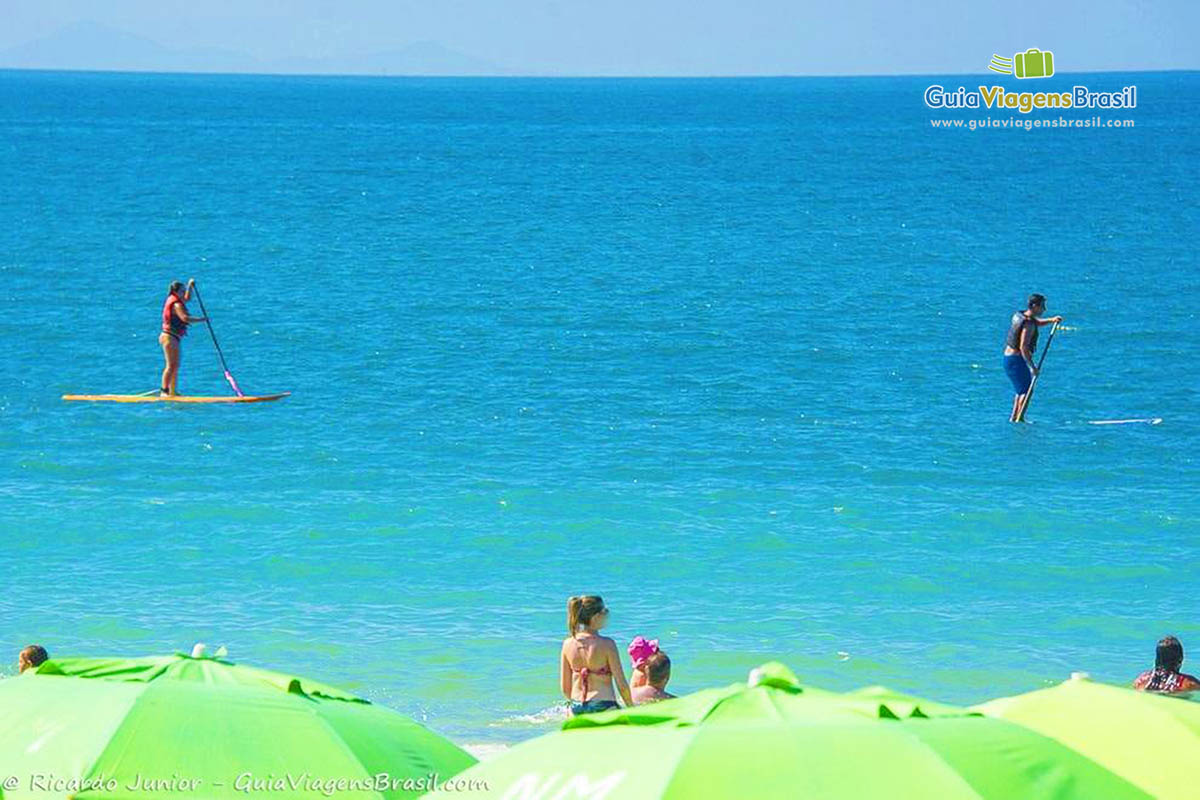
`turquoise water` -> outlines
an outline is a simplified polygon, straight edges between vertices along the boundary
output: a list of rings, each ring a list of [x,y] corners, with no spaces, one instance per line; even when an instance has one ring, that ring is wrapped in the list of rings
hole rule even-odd
[[[138,654],[225,643],[234,658],[327,679],[416,716],[463,742],[517,741],[553,720],[566,596],[599,591],[613,609],[611,634],[659,636],[674,660],[677,692],[733,681],[768,657],[786,660],[806,681],[839,689],[875,682],[958,702],[1027,690],[1079,670],[1123,682],[1148,665],[1156,638],[1170,631],[1200,648],[1197,254],[1200,74],[1086,75],[1093,89],[1139,86],[1133,130],[938,131],[921,102],[928,79],[664,80],[428,80],[0,73],[0,549],[4,654],[35,640],[57,653]],[[139,392],[155,387],[162,360],[155,338],[165,285],[196,276],[235,376],[247,392],[294,391],[281,403],[237,408],[62,404],[61,392]],[[1052,348],[1027,427],[1006,424],[1011,394],[999,362],[1008,316],[1035,289],[1068,321]],[[208,335],[195,328],[184,344],[183,392],[226,392]],[[1162,425],[1094,427],[1087,420],[1161,416]]]

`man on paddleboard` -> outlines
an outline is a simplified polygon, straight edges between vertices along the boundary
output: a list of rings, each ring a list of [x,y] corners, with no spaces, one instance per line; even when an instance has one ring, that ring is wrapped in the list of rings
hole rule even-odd
[[[192,323],[205,321],[205,317],[193,317],[188,314],[185,303],[190,299],[195,279],[190,279],[186,287],[179,281],[172,282],[162,308],[161,318],[162,324],[159,341],[164,353],[165,363],[160,384],[160,394],[164,396],[173,396],[177,394],[177,383],[181,357],[181,339],[186,333],[187,326]]]
[[[1036,293],[1030,296],[1025,310],[1015,312],[1010,321],[1010,327],[1006,337],[1004,355],[1004,368],[1014,388],[1015,394],[1009,422],[1017,422],[1025,395],[1029,392],[1033,377],[1038,373],[1033,358],[1037,345],[1038,327],[1063,321],[1061,316],[1041,318],[1046,309],[1046,297]]]

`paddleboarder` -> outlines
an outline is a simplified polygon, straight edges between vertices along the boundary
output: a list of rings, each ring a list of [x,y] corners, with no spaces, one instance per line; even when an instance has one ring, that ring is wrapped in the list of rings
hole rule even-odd
[[[162,326],[159,338],[159,343],[163,350],[165,365],[160,383],[160,396],[173,396],[177,394],[178,375],[181,359],[181,340],[187,331],[187,326],[193,323],[206,321],[205,317],[194,317],[189,315],[185,304],[191,297],[194,286],[194,279],[190,279],[185,287],[180,281],[175,281],[170,284],[167,296],[163,303],[161,316]]]
[[[63,394],[63,401],[137,403],[173,402],[195,404],[224,403],[257,403],[277,400],[290,395],[290,392],[262,395],[246,395],[240,389],[229,368],[215,334],[199,288],[193,278],[185,285],[178,281],[170,283],[162,308],[159,342],[164,354],[165,365],[157,393],[153,390],[137,394]],[[181,359],[181,340],[191,323],[205,322],[233,396],[182,396],[176,390]],[[188,313],[186,303],[194,296],[200,307],[201,316],[192,316]]]
[[[1062,316],[1042,318],[1046,308],[1046,297],[1035,292],[1029,297],[1026,310],[1013,313],[1005,342],[1004,357],[1004,368],[1013,386],[1015,394],[1009,422],[1016,422],[1020,420],[1023,404],[1034,377],[1039,372],[1032,359],[1037,347],[1038,327],[1061,322]]]

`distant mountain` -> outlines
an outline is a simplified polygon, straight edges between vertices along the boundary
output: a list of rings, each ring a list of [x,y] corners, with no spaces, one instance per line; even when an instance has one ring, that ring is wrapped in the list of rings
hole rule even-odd
[[[214,48],[177,50],[166,47],[152,40],[95,22],[81,21],[65,27],[45,37],[0,52],[0,68],[143,71],[191,71],[210,72],[255,71],[263,66],[248,54]]]
[[[245,53],[217,48],[172,49],[152,40],[95,22],[78,22],[63,28],[50,35],[0,52],[0,68],[123,71],[289,73],[387,75],[436,75],[455,76],[508,74],[503,67],[447,48],[436,42],[421,41],[393,51],[325,58],[295,58],[272,61],[261,61]]]
[[[422,75],[455,76],[508,74],[508,70],[496,64],[449,49],[436,42],[421,41],[396,50],[353,56],[313,59],[298,58],[276,61],[271,64],[271,71],[294,73],[389,75]]]

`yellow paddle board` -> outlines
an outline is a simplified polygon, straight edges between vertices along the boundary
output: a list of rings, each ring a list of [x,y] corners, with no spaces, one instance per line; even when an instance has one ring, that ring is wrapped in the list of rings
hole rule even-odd
[[[66,394],[61,397],[65,401],[100,402],[131,403],[158,403],[162,402],[173,403],[213,404],[224,403],[252,403],[274,401],[290,395],[290,391],[285,393],[257,396],[160,396],[156,394],[128,395],[113,394],[87,395]]]

